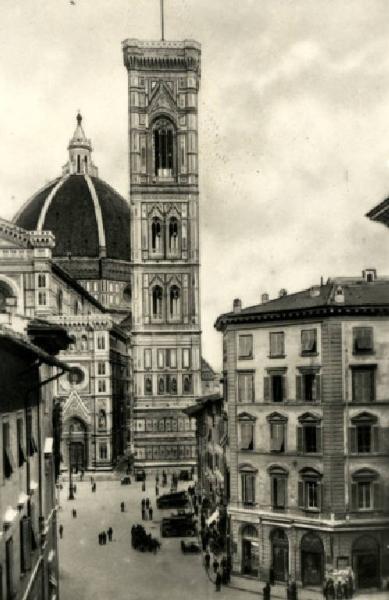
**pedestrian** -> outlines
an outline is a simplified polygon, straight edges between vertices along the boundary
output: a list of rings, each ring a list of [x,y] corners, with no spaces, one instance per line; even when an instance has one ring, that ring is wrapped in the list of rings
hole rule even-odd
[[[72,516],[73,518],[77,518],[77,513],[76,509],[72,509]]]
[[[351,575],[350,571],[347,577],[348,599],[349,598],[351,599],[353,596],[354,589],[352,573]]]
[[[274,570],[272,566],[269,571],[269,582],[270,586],[273,586],[275,582],[275,579]]]
[[[219,566],[219,564],[217,560],[216,556],[214,557],[213,566],[213,570],[215,574],[217,573]]]
[[[155,480],[156,480],[156,484],[160,483],[159,482],[159,473],[157,472]]]
[[[142,506],[142,520],[145,520],[146,517],[145,516],[146,514],[145,507]]]
[[[342,584],[340,580],[338,580],[336,587],[336,600],[343,600],[343,595]]]
[[[103,532],[102,533],[102,541],[103,545],[106,545],[107,541],[107,536],[105,531]]]
[[[208,548],[204,557],[205,567],[207,571],[209,570],[210,566],[210,558],[211,560],[210,554],[208,550]]]
[[[150,501],[148,497],[147,497],[145,501],[146,510],[147,509],[149,509],[150,503]]]
[[[83,481],[84,477],[84,470],[81,470],[80,475],[80,481]]]
[[[217,571],[216,576],[215,584],[216,592],[220,592],[221,584],[221,580],[222,580],[221,576],[220,571]]]
[[[110,526],[107,531],[108,539],[110,543],[112,540],[113,534],[113,530],[111,526]]]
[[[146,491],[146,485],[144,479],[142,482],[142,490],[143,492]]]
[[[59,531],[60,539],[64,538],[63,537],[63,531],[64,529],[62,524],[61,523],[59,527]]]
[[[150,521],[152,521],[153,515],[153,510],[151,506],[149,508],[149,517]]]
[[[334,584],[332,579],[331,578],[326,581],[326,582],[324,586],[323,593],[324,596],[326,600],[334,600],[335,598],[335,589]]]
[[[271,587],[269,582],[268,581],[263,589],[263,600],[271,600]]]
[[[157,498],[159,495],[159,489],[158,484],[156,484],[155,489],[155,494]]]
[[[145,508],[146,499],[144,498],[142,498],[141,502],[142,508]]]
[[[73,484],[73,493],[75,494],[77,492],[77,488],[76,484]]]
[[[348,585],[346,580],[342,581],[342,586],[343,598],[346,600],[348,600],[349,597],[348,592]]]
[[[120,505],[121,511],[121,512],[125,512],[125,503],[122,501]]]

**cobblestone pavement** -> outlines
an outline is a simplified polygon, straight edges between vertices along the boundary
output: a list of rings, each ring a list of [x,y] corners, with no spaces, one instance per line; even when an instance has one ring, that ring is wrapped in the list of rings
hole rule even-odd
[[[162,515],[171,514],[171,510],[157,511],[155,501],[154,484],[148,483],[146,492],[142,494],[140,482],[122,487],[118,481],[97,481],[97,492],[92,494],[90,482],[77,482],[76,500],[68,501],[65,481],[60,500],[62,508],[59,512],[59,521],[64,527],[63,539],[59,541],[60,571],[60,600],[207,600],[215,596],[219,600],[246,600],[263,597],[259,592],[223,587],[220,593],[215,593],[215,587],[203,568],[201,555],[182,555],[180,548],[180,538],[160,538],[159,526]],[[149,497],[154,510],[153,521],[142,522],[147,530],[162,541],[162,548],[156,555],[138,552],[130,546],[130,529],[133,524],[141,523],[140,501],[143,496]],[[113,541],[103,546],[98,545],[98,532],[113,527]],[[359,595],[358,600],[389,600],[389,594]],[[299,594],[299,600],[317,600],[318,595],[305,590]],[[284,590],[280,587],[273,590],[272,598],[285,598]],[[126,512],[120,513],[120,502],[125,501]],[[72,518],[72,508],[77,510],[77,518]],[[240,586],[234,578],[234,585]],[[258,591],[264,586],[258,584]]]

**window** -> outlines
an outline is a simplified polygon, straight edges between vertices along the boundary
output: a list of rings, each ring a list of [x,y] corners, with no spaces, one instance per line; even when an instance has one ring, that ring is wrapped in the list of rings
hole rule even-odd
[[[256,476],[254,472],[241,472],[242,499],[243,505],[255,505],[255,488]]]
[[[162,288],[158,285],[157,285],[153,287],[152,294],[152,314],[153,318],[158,319],[162,319],[162,305],[163,293]]]
[[[154,161],[155,175],[159,177],[167,177],[172,176],[173,172],[174,150],[174,129],[172,123],[166,119],[159,119],[154,126]]]
[[[376,416],[365,412],[357,415],[351,419],[352,425],[349,429],[349,449],[350,453],[361,454],[376,452],[380,451],[379,435],[380,431],[377,425],[378,420]]]
[[[301,355],[311,355],[317,353],[317,329],[310,329],[308,330],[301,330]]]
[[[274,466],[269,469],[270,482],[271,498],[271,505],[274,510],[286,508],[286,501],[287,479],[287,472],[281,467]]]
[[[353,354],[368,354],[374,352],[373,335],[373,327],[353,327]]]
[[[183,348],[182,351],[182,368],[186,369],[189,368],[190,368],[190,348]]]
[[[105,375],[106,373],[106,364],[103,362],[98,362],[98,375]]]
[[[17,441],[18,463],[18,467],[22,467],[26,460],[24,440],[24,434],[23,419],[18,417],[17,422]]]
[[[38,287],[41,288],[45,288],[46,286],[46,275],[44,274],[39,274],[38,277]]]
[[[353,402],[357,403],[374,402],[375,400],[375,366],[363,366],[359,367],[352,367],[352,396]]]
[[[300,508],[307,510],[320,510],[321,506],[321,497],[322,493],[321,478],[321,474],[314,469],[308,467],[303,469],[300,472],[301,479],[298,483],[298,503]]]
[[[14,558],[13,539],[11,536],[5,543],[5,548],[6,570],[6,599],[12,599],[15,595],[14,572]]]
[[[108,456],[108,451],[107,444],[105,443],[100,443],[99,446],[99,456],[100,460],[107,460]]]
[[[98,392],[102,393],[106,392],[106,381],[104,380],[98,380]]]
[[[105,349],[106,345],[106,339],[104,334],[100,334],[97,338],[97,347],[100,351],[101,350]]]
[[[31,518],[24,515],[20,521],[20,562],[21,572],[23,573],[30,569],[31,569],[31,554],[32,550],[31,539]]]
[[[178,286],[174,285],[170,287],[169,300],[169,307],[170,317],[175,319],[180,318],[181,307],[180,296],[180,290]]]
[[[172,368],[177,368],[177,353],[176,349],[167,349],[166,352],[166,366]]]
[[[269,376],[264,378],[264,401],[266,402],[281,403],[285,401],[286,397],[286,379],[285,374],[286,370],[272,370],[268,369]]]
[[[164,362],[165,356],[165,351],[162,349],[158,349],[157,354],[157,364],[160,369],[164,368],[165,360]]]
[[[285,432],[286,426],[285,422],[281,422],[275,420],[270,422],[270,451],[273,452],[281,453],[285,452]]]
[[[320,417],[307,413],[298,418],[300,425],[297,429],[297,451],[304,454],[317,453],[321,453],[321,436]]]
[[[317,371],[310,368],[299,368],[300,374],[296,376],[296,400],[300,402],[306,402],[310,403],[320,401],[320,376]]]
[[[6,479],[10,478],[14,470],[14,463],[11,446],[10,431],[10,424],[7,422],[3,422],[2,428],[3,440],[3,474]]]
[[[152,381],[152,377],[150,376],[145,376],[144,383],[144,389],[145,395],[152,395],[153,391]]]
[[[191,394],[192,392],[192,375],[184,375],[183,378],[183,394]]]
[[[152,366],[152,350],[150,349],[145,349],[144,352],[144,368],[146,369],[150,369]]]
[[[249,359],[253,358],[253,337],[250,333],[250,335],[239,335],[238,340],[238,359]]]
[[[157,253],[163,253],[162,232],[162,221],[157,217],[153,217],[151,224],[151,246],[152,252]]]
[[[351,492],[351,506],[352,510],[356,511],[381,510],[381,487],[378,475],[376,472],[370,469],[365,468],[357,471],[352,475]]]
[[[177,217],[172,217],[169,219],[168,228],[169,252],[171,254],[177,254],[179,251],[179,223]]]
[[[284,338],[284,332],[270,332],[270,357],[274,358],[279,357],[285,357]]]
[[[238,415],[239,425],[239,450],[254,450],[254,432],[255,422],[254,418],[250,415],[245,414]]]
[[[26,423],[27,446],[27,452],[30,457],[34,455],[38,450],[38,448],[34,438],[33,423],[32,413],[28,411]]]
[[[98,415],[98,428],[101,429],[106,429],[107,427],[107,419],[106,412],[104,409],[100,409]]]
[[[46,292],[44,292],[40,291],[38,294],[38,304],[41,306],[45,306],[46,304]]]
[[[62,290],[58,290],[57,297],[57,310],[59,315],[62,315],[63,309],[63,294]]]
[[[238,401],[244,403],[249,403],[255,401],[254,376],[254,372],[238,372]]]
[[[69,383],[72,386],[80,385],[84,380],[85,379],[85,375],[83,371],[78,367],[72,367],[67,376]]]

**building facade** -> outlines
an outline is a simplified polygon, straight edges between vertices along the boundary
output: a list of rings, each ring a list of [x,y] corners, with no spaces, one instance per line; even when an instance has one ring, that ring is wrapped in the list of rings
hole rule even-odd
[[[56,326],[41,327],[39,334],[36,327],[30,328],[23,319],[12,317],[11,312],[2,312],[0,316],[0,377],[2,388],[2,398],[0,406],[0,445],[1,449],[0,476],[0,597],[5,599],[26,600],[53,600],[59,597],[58,581],[57,520],[56,481],[59,471],[58,449],[60,441],[56,418],[58,411],[54,403],[54,382],[71,368],[53,356],[65,348],[70,341],[64,329]]]
[[[35,323],[36,334],[39,339],[39,322],[44,334],[45,322],[53,326],[64,327],[71,337],[71,345],[60,354],[73,369],[53,385],[55,396],[61,403],[63,420],[62,429],[63,435],[62,446],[63,468],[67,469],[70,461],[75,470],[110,470],[117,459],[124,454],[127,441],[126,413],[129,400],[128,390],[130,385],[129,336],[126,330],[117,325],[112,315],[81,285],[74,280],[52,257],[55,239],[51,232],[39,231],[28,231],[12,223],[0,220],[0,314],[7,320],[9,314],[25,325]]]
[[[124,63],[128,72],[128,106],[129,184],[131,217],[132,301],[132,339],[134,374],[133,438],[136,467],[168,470],[176,465],[194,466],[196,459],[195,424],[181,411],[200,395],[201,381],[200,309],[199,292],[199,205],[198,182],[198,94],[200,82],[200,45],[194,41],[174,42],[147,42],[129,39],[123,42]]]
[[[234,571],[238,574],[266,580],[270,577],[282,582],[290,576],[304,586],[321,586],[325,577],[339,569],[352,568],[357,589],[387,588],[389,577],[389,404],[387,391],[389,344],[389,282],[378,279],[373,269],[358,278],[340,278],[293,295],[282,294],[271,302],[265,295],[263,304],[242,309],[240,301],[235,301],[233,312],[218,317],[216,328],[223,333],[224,347],[225,394],[228,408],[231,484],[229,510],[232,541],[231,548]]]

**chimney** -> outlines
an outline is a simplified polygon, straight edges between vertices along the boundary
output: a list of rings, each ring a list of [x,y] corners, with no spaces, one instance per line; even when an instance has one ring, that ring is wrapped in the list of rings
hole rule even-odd
[[[279,298],[281,298],[287,295],[287,290],[283,288],[279,291]]]
[[[242,308],[242,304],[241,299],[238,298],[233,300],[233,312],[236,313],[240,313]]]
[[[269,294],[267,293],[263,293],[261,296],[261,300],[262,304],[264,304],[268,302],[269,300]]]

